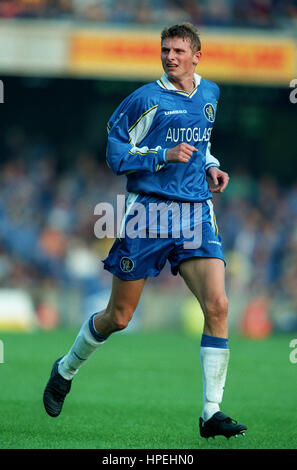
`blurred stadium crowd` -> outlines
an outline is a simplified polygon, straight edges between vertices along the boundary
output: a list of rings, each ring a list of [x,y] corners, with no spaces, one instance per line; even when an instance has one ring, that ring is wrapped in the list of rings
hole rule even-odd
[[[110,289],[111,275],[104,270],[101,261],[106,255],[113,240],[95,238],[94,225],[99,216],[94,216],[94,207],[100,202],[109,202],[116,206],[116,194],[125,194],[125,178],[116,177],[103,161],[98,161],[95,155],[87,151],[79,153],[68,167],[61,168],[55,151],[46,143],[18,131],[10,132],[6,145],[6,157],[0,167],[0,287],[22,287],[29,291],[36,289],[78,289],[85,295],[91,295],[101,289]],[[214,204],[228,265],[227,274],[227,288],[231,296],[243,298],[265,297],[281,329],[296,327],[297,293],[296,289],[297,269],[297,184],[287,187],[280,187],[276,180],[265,175],[257,181],[241,168],[229,170],[231,177],[229,186],[224,194],[215,196]],[[157,280],[169,289],[171,285],[182,280],[173,278],[166,269]]]
[[[279,28],[297,27],[297,0],[169,0],[0,0],[0,18],[28,18],[88,21],[127,24],[158,25],[184,21],[189,21],[197,25],[214,26],[240,27]]]

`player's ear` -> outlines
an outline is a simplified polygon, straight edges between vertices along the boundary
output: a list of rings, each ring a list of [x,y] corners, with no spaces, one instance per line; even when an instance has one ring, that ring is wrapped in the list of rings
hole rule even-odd
[[[202,52],[200,51],[196,51],[193,57],[193,64],[196,65],[200,62],[202,56]]]

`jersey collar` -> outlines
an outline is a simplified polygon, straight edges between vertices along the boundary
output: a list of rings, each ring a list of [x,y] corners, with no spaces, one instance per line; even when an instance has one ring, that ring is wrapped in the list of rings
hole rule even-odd
[[[169,80],[167,75],[165,72],[162,76],[157,82],[160,87],[167,90],[176,91],[176,92],[184,94],[190,97],[192,97],[196,92],[201,80],[201,76],[197,74],[194,73],[194,76],[193,76],[195,84],[195,88],[189,93],[185,91],[179,90],[175,87],[173,83]]]

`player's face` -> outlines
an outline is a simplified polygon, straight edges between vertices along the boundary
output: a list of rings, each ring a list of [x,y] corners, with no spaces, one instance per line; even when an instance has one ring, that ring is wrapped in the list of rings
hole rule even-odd
[[[163,68],[169,78],[173,81],[178,81],[186,79],[192,76],[197,65],[201,57],[201,52],[199,51],[194,53],[191,47],[189,40],[177,37],[175,38],[168,38],[163,41],[161,47],[161,59]]]

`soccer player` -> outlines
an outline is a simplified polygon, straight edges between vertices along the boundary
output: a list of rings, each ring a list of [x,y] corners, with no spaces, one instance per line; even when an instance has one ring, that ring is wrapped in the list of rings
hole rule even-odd
[[[225,262],[212,204],[212,192],[224,192],[229,180],[228,174],[219,168],[219,161],[210,154],[210,138],[215,118],[219,94],[218,85],[194,73],[202,55],[199,35],[193,25],[187,23],[166,28],[161,32],[161,58],[164,74],[159,80],[142,86],[126,98],[115,111],[108,124],[107,163],[117,175],[126,175],[128,196],[120,236],[115,240],[103,267],[113,274],[112,292],[106,309],[92,315],[82,326],[69,352],[54,363],[49,381],[46,386],[43,399],[45,408],[49,415],[55,417],[59,415],[75,374],[92,353],[104,344],[112,333],[126,328],[136,308],[147,278],[158,275],[169,259],[173,276],[179,273],[202,307],[205,319],[200,351],[203,385],[203,405],[199,425],[201,436],[206,438],[221,435],[228,437],[244,433],[246,426],[238,423],[220,410],[229,358],[227,315],[228,305],[225,290]],[[178,224],[197,229],[197,237],[191,245],[189,230],[179,236],[164,236],[159,230],[150,236],[122,236],[137,207],[143,207],[148,215],[152,204],[168,209],[173,205],[178,214],[187,213]],[[214,186],[211,190],[206,177],[210,178]],[[146,227],[145,234],[153,231],[151,227]],[[167,225],[172,229],[175,218]],[[186,204],[189,210],[182,212]]]

